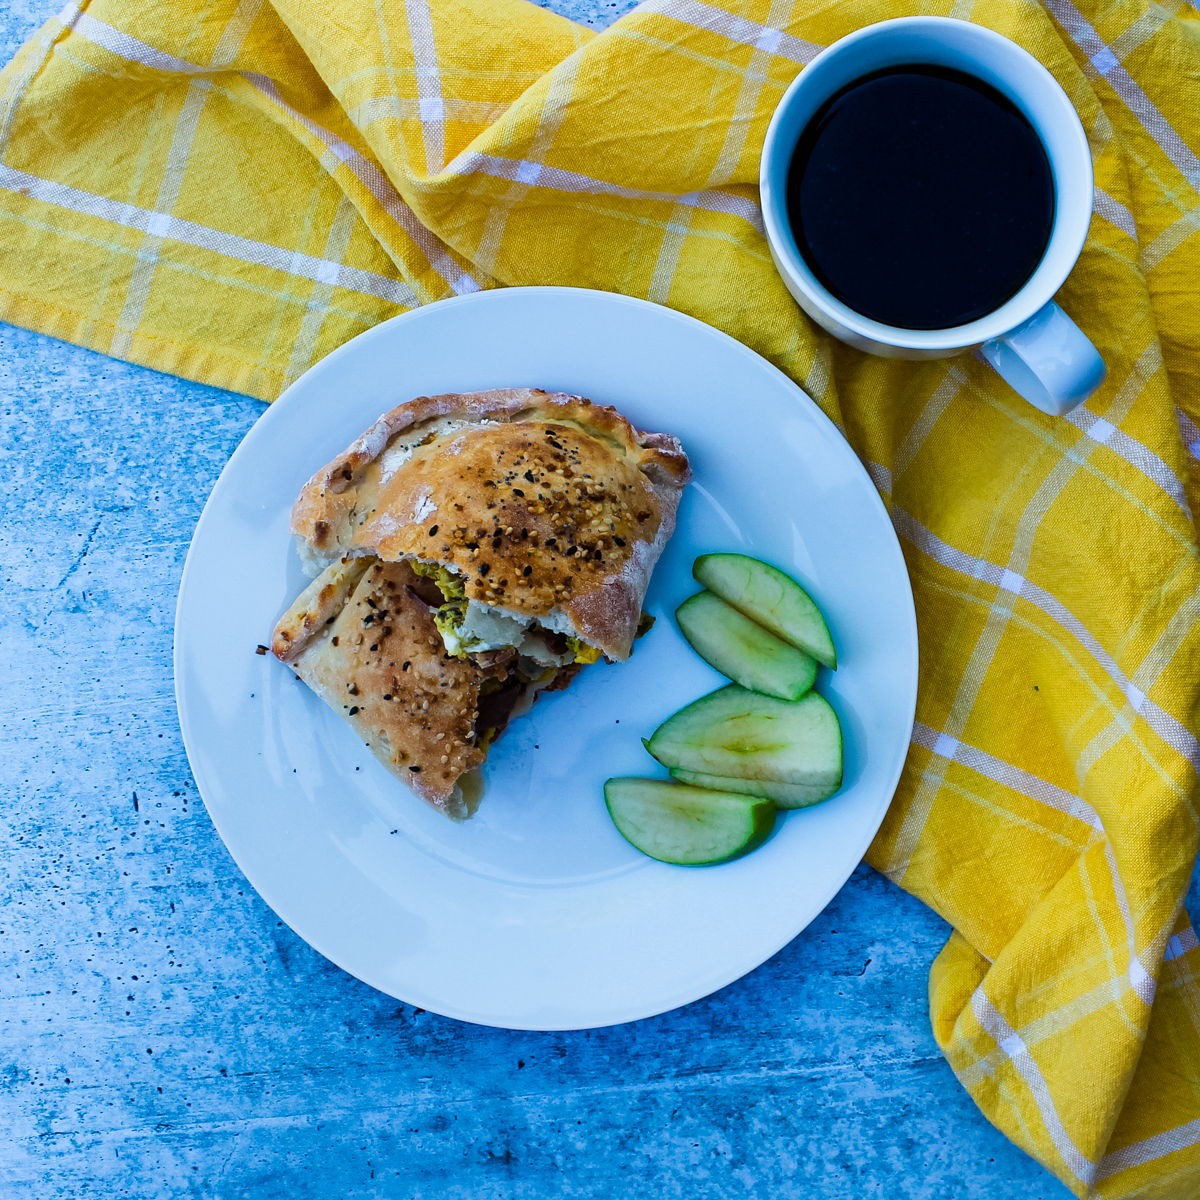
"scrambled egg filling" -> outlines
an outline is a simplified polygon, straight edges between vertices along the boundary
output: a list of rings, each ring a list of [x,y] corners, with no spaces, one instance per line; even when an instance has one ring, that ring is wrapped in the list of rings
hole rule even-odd
[[[458,601],[465,601],[465,586],[458,576],[443,566],[416,561],[412,561],[410,565],[416,574],[433,579],[447,602]]]
[[[568,654],[555,655],[539,637],[540,627],[531,619],[517,617],[467,599],[463,583],[456,575],[440,565],[415,562],[411,563],[416,573],[435,580],[446,602],[434,611],[434,620],[448,653],[461,659],[474,652],[512,647],[547,669],[544,679],[551,669],[572,663],[593,664],[602,657],[602,651],[573,636],[566,636]],[[641,637],[654,624],[654,618],[643,612],[636,636]]]
[[[574,656],[572,660],[576,663],[592,664],[599,660],[602,653],[600,649],[581,642],[578,638],[567,636],[568,645]]]
[[[594,664],[603,652],[573,636],[567,636],[568,654],[554,654],[540,638],[532,620],[508,615],[496,609],[467,599],[463,581],[442,565],[412,561],[415,573],[435,580],[445,602],[434,612],[434,621],[442,637],[447,653],[464,659],[468,654],[512,646],[547,670],[571,663]]]
[[[435,611],[434,620],[449,654],[463,659],[467,654],[511,646],[541,665],[550,668],[571,663],[594,664],[602,655],[602,651],[572,636],[566,638],[568,654],[557,655],[546,647],[537,626],[469,601],[458,600],[446,603]]]
[[[464,647],[463,640],[460,636],[460,629],[466,614],[466,601],[446,603],[434,612],[434,622],[441,635],[447,651],[456,657],[465,658],[469,647]]]

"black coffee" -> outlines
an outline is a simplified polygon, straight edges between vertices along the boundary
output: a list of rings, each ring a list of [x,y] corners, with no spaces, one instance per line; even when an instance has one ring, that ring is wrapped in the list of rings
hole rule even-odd
[[[1015,294],[1033,273],[1048,243],[1054,212],[1054,190],[1047,156],[1035,131],[1008,99],[983,82],[961,72],[916,64],[896,67],[858,79],[824,105],[805,128],[791,162],[787,206],[799,249],[814,274],[833,295],[862,315],[888,325],[914,329],[940,329],[965,324],[994,310]]]

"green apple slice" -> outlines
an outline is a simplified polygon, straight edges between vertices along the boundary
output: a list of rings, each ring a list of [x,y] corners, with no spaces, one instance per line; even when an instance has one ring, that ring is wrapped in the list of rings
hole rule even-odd
[[[731,778],[676,768],[671,771],[672,777],[686,784],[718,791],[727,791],[769,798],[781,809],[796,809],[808,807],[829,798],[839,790],[840,784],[818,785],[791,784],[769,781]]]
[[[813,657],[773,634],[710,591],[703,591],[689,598],[676,611],[676,620],[686,639],[703,659],[724,675],[747,689],[788,700],[795,700],[811,689],[816,677],[817,663]]]
[[[670,781],[629,777],[608,779],[604,788],[606,805],[619,832],[636,848],[651,857],[669,864],[698,866],[720,863],[741,856],[764,842],[774,826],[776,807],[769,799],[691,787]]]
[[[730,553],[701,555],[694,563],[693,575],[696,580],[747,617],[830,668],[837,669],[836,653],[829,630],[818,606],[796,582],[777,568],[745,555]]]
[[[730,685],[692,703],[666,720],[645,744],[649,752],[669,770],[681,769],[728,778],[752,779],[817,787],[840,784],[842,769],[842,738],[837,716],[824,698],[812,691],[797,701],[786,701]]]

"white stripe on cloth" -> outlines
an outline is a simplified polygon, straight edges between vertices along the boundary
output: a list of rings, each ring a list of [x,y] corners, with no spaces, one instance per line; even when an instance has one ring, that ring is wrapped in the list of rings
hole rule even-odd
[[[198,123],[212,87],[211,80],[193,78],[189,83],[186,97],[176,122],[155,206],[155,213],[170,216],[178,200]],[[115,357],[128,358],[132,345],[133,336],[141,322],[157,268],[163,240],[159,234],[147,233],[138,252],[127,290],[125,303],[118,319],[109,352]]]
[[[211,58],[211,66],[228,66],[240,51],[266,0],[239,0],[238,6],[226,27]]]
[[[1143,691],[1130,681],[1112,657],[1084,625],[1056,597],[1020,575],[954,548],[935,535],[904,510],[893,506],[891,516],[898,534],[936,562],[951,569],[1016,593],[1039,609],[1065,629],[1083,646],[1123,693],[1130,705],[1161,738],[1200,772],[1200,743],[1184,725],[1148,698]]]
[[[1200,621],[1200,587],[1175,608],[1150,649],[1145,653],[1130,682],[1132,693],[1129,700],[1135,711],[1147,710],[1147,720],[1154,729],[1153,716],[1144,700],[1145,695],[1154,687],[1168,666],[1176,657]],[[1098,761],[1121,740],[1132,733],[1132,725],[1125,712],[1116,714],[1076,755],[1076,770],[1081,782]],[[1187,794],[1185,787],[1172,779],[1170,784],[1182,800]],[[1135,695],[1143,699],[1135,703]]]
[[[1027,1046],[985,994],[982,983],[971,996],[971,1008],[980,1025],[997,1044],[1014,1066],[1031,1092],[1048,1135],[1068,1169],[1085,1185],[1091,1185],[1098,1169],[1078,1148],[1064,1126],[1055,1106],[1045,1079]]]
[[[1131,989],[1134,983],[1129,971],[1114,979],[1107,978],[1080,995],[1028,1022],[1020,1031],[1020,1039],[1026,1050],[1060,1034],[1066,1030],[1118,1001],[1125,989],[1125,980]],[[964,1066],[953,1068],[963,1086],[971,1089],[990,1076],[1007,1060],[1008,1052],[1006,1046],[998,1042],[995,1049]],[[1157,958],[1159,947],[1167,947],[1167,930],[1177,922],[1178,908],[1149,945],[1147,951]],[[974,1053],[964,1045],[968,1053]]]
[[[1104,833],[1102,821],[1092,806],[1079,797],[988,753],[918,722],[914,724],[912,742],[950,760],[958,763],[1019,793],[1082,821],[1100,833]],[[1156,986],[1154,979],[1147,973],[1136,950],[1136,937],[1127,896],[1110,844],[1106,842],[1105,853],[1117,901],[1126,929],[1129,957],[1127,972],[1132,990],[1147,1004],[1153,1003]]]
[[[5,153],[12,130],[15,117],[23,101],[26,91],[53,52],[55,41],[62,32],[70,29],[77,18],[82,0],[75,0],[66,5],[53,20],[62,28],[56,29],[52,28],[49,21],[44,24],[27,46],[28,53],[19,72],[10,77],[4,90],[0,94],[0,162]]]
[[[166,237],[243,262],[270,268],[312,280],[333,283],[347,290],[374,296],[404,307],[418,307],[421,301],[404,282],[363,270],[288,250],[90,193],[56,182],[46,180],[0,165],[0,188],[82,214],[161,237]]]
[[[482,285],[458,265],[442,244],[420,221],[396,191],[388,178],[377,165],[336,135],[297,111],[284,101],[273,81],[257,73],[244,72],[241,76],[306,128],[312,135],[325,144],[338,160],[347,166],[356,177],[420,249],[431,266],[459,296],[482,290]]]
[[[988,603],[982,628],[978,633],[965,668],[959,676],[946,721],[946,732],[953,737],[962,737],[971,715],[975,711],[983,687],[1008,626],[1015,613],[1021,575],[1028,565],[1039,525],[1045,514],[1061,494],[1083,461],[1079,456],[1062,456],[1041,481],[1025,505],[1016,526],[1010,556],[1011,567],[1001,581],[1018,580],[1007,597],[1002,591]],[[922,777],[904,816],[884,873],[894,882],[900,884],[912,861],[937,795],[943,783],[946,765],[935,762]]]
[[[459,266],[432,233],[422,225],[380,168],[364,155],[335,134],[297,111],[284,101],[273,81],[258,73],[241,71],[240,76],[270,101],[298,122],[331,151],[337,160],[347,166],[387,213],[416,244],[432,267],[457,295],[480,291],[482,285]],[[104,23],[84,14],[76,23],[75,30],[97,45],[131,61],[159,70],[192,75],[217,73],[221,68],[204,68],[164,53]]]
[[[1139,263],[1143,272],[1147,274],[1160,264],[1175,250],[1200,231],[1200,204],[1187,211],[1142,250],[1139,257]]]
[[[893,488],[892,474],[888,468],[869,460],[863,459],[863,464],[876,488],[883,494],[890,498]]]
[[[1191,514],[1183,483],[1167,463],[1147,447],[1083,406],[1068,414],[1066,419],[1094,440],[1107,446],[1167,494],[1190,518]]]
[[[1124,1170],[1144,1165],[1175,1152],[1192,1146],[1200,1142],[1200,1118],[1105,1155],[1096,1173],[1095,1181],[1100,1182]]]
[[[1138,49],[1152,39],[1173,16],[1180,6],[1180,0],[1167,0],[1167,5],[1151,4],[1109,44],[1108,49],[1118,60],[1122,62]]]
[[[627,199],[647,200],[687,205],[694,208],[731,215],[747,221],[759,232],[763,231],[761,211],[756,201],[720,191],[709,190],[680,194],[640,190],[599,180],[560,168],[550,167],[530,161],[495,157],[467,150],[449,163],[446,170],[462,176],[476,172],[496,177],[570,193],[609,195]]]
[[[704,191],[731,182],[743,156],[745,145],[769,71],[771,52],[760,40],[754,42],[749,62],[742,74],[734,109],[726,125],[723,143],[705,182]],[[646,297],[651,302],[667,304],[696,209],[686,204],[676,202],[666,223]],[[772,30],[789,15],[795,0],[771,0],[770,11],[767,15]],[[772,48],[780,39],[774,38],[770,41]],[[685,8],[694,1],[685,0]]]
[[[218,74],[229,70],[225,65],[202,66],[183,60],[159,50],[83,12],[75,23],[73,31],[86,39],[120,57],[160,71],[193,75]]]
[[[445,108],[439,72],[433,22],[428,0],[405,0],[405,4],[415,69],[421,123],[426,157],[426,170],[429,175],[438,174],[443,168],[445,156]]]
[[[569,108],[581,59],[579,55],[571,54],[551,71],[534,135],[527,145],[526,152],[529,161],[542,162],[550,152]],[[483,230],[472,258],[480,270],[492,273],[503,243],[509,219],[514,206],[525,199],[531,186],[518,180],[512,180],[502,196],[494,197],[489,207]]]
[[[1094,188],[1094,211],[1114,226],[1129,236],[1135,243],[1139,240],[1135,218],[1128,208],[1102,190],[1098,186]]]
[[[1002,784],[1010,789],[1082,821],[1101,834],[1105,833],[1102,821],[1093,807],[1080,797],[967,743],[916,721],[911,742]],[[1127,972],[1131,988],[1145,1004],[1152,1004],[1156,989],[1156,982],[1145,969],[1136,948],[1136,936],[1127,895],[1110,843],[1106,841],[1105,852],[1117,902],[1126,929],[1129,960]]]
[[[776,56],[806,65],[822,51],[823,47],[795,37],[777,28],[760,24],[740,16],[695,0],[644,0],[624,18],[649,13],[655,13],[717,34],[739,44],[750,46]]]
[[[346,112],[353,126],[364,132],[369,125],[384,119],[421,120],[420,100],[416,98],[385,95],[366,99]],[[500,119],[511,106],[508,102],[473,101],[447,97],[442,100],[445,119],[483,126],[491,125]]]
[[[968,382],[967,374],[951,360],[947,365],[945,376],[933,391],[930,397],[896,449],[888,475],[889,483],[903,475],[915,460],[940,419]]]
[[[1182,410],[1176,407],[1176,417],[1180,430],[1181,438],[1188,452],[1195,458],[1200,459],[1200,429]]]
[[[705,188],[719,187],[735,181],[753,123],[760,107],[760,98],[769,76],[773,51],[760,40],[754,44],[749,60],[741,74],[740,84],[732,112],[726,124],[723,143],[705,181]],[[769,23],[768,28],[774,32],[787,21],[795,5],[795,0],[771,0],[769,12],[765,14]],[[684,224],[690,223],[692,213],[684,213]]]
[[[685,205],[677,204],[666,222],[651,280],[646,293],[646,300],[666,306],[669,302],[670,292],[687,237],[695,210]]]
[[[1012,597],[1019,596],[1026,587],[1026,573],[1038,523],[1080,465],[1085,463],[1099,443],[1094,442],[1081,453],[1069,448],[1040,485],[1021,516],[1010,561],[1003,569],[994,568],[993,580],[1001,591],[988,605],[986,621],[960,683],[946,723],[946,733],[961,738],[984,677],[1015,606]],[[883,872],[895,882],[901,882],[920,838],[946,765],[934,761],[922,778],[905,815],[889,861]],[[1128,374],[1108,408],[1116,423],[1145,387],[1148,379],[1161,365],[1156,343],[1152,354],[1143,355]],[[1136,711],[1140,709],[1152,684],[1140,680],[1125,682],[1124,692]],[[1114,709],[1114,726],[1120,724],[1128,732],[1125,713]],[[1190,735],[1182,733],[1185,744]],[[1052,596],[1044,599],[1054,604]]]
[[[316,349],[316,345],[328,313],[335,283],[316,281],[306,304],[299,330],[294,340],[288,366],[284,374],[283,387],[286,388],[311,365]],[[342,192],[334,219],[329,229],[324,250],[324,261],[340,263],[345,255],[358,217],[357,210],[347,196]]]
[[[171,215],[179,199],[200,118],[212,89],[211,79],[194,77],[189,80],[187,95],[176,122],[155,206],[155,213]],[[127,358],[131,350],[133,337],[141,323],[156,272],[163,243],[162,236],[147,232],[139,250],[127,290],[125,303],[116,325],[109,352],[116,357]],[[223,68],[232,63],[261,10],[264,0],[241,0],[227,24],[211,57],[210,68]]]
[[[960,764],[1029,798],[1044,804],[1081,821],[1100,833],[1104,832],[1100,817],[1086,801],[1072,793],[980,749],[917,722],[914,726],[912,742]]]
[[[1130,985],[1135,994],[1148,1005],[1152,1004],[1156,989],[1156,982],[1146,971],[1136,951],[1136,934],[1126,890],[1116,862],[1111,842],[1105,841],[1105,854],[1118,906],[1126,932],[1129,959],[1127,969]]]
[[[1200,941],[1193,927],[1190,926],[1180,933],[1169,938],[1164,956],[1164,961],[1169,962],[1180,957],[1185,954],[1200,947]]]
[[[1072,0],[1046,0],[1046,6],[1089,60],[1091,67],[1105,79],[1168,158],[1193,186],[1200,186],[1200,160],[1170,124],[1075,6]]]

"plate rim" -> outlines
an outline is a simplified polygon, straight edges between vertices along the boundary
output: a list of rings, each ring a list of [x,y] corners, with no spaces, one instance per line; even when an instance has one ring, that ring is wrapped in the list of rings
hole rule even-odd
[[[348,339],[306,370],[254,421],[225,462],[208,495],[193,532],[179,581],[173,629],[172,668],[177,713],[188,763],[206,811],[224,847],[258,897],[303,941],[352,977],[401,1002],[414,1003],[391,988],[365,978],[342,960],[341,954],[300,933],[267,893],[275,890],[255,880],[226,836],[222,821],[206,795],[193,744],[198,735],[191,728],[183,679],[181,624],[184,604],[195,561],[194,551],[216,506],[230,467],[269,428],[287,419],[287,401],[313,373],[333,370],[365,340],[392,336],[395,329],[425,318],[430,314],[464,307],[508,303],[512,297],[530,294],[555,295],[590,304],[628,306],[651,312],[654,319],[673,321],[689,326],[774,375],[804,408],[847,446],[854,470],[865,484],[868,501],[886,527],[904,577],[903,616],[910,647],[910,660],[906,665],[907,693],[898,709],[906,714],[905,724],[911,734],[915,719],[919,679],[919,636],[911,578],[896,531],[881,496],[854,449],[840,429],[798,383],[770,361],[729,334],[679,310],[620,293],[578,287],[540,286],[502,287],[447,298],[400,313]],[[669,1004],[651,1003],[615,1021],[599,1020],[588,1023],[515,1023],[486,1020],[448,1004],[431,1010],[449,1018],[484,1027],[544,1032],[607,1028],[668,1013],[718,992],[770,960],[812,923],[853,875],[886,816],[906,763],[909,740],[896,756],[871,818],[865,821],[853,849],[851,868],[823,892],[813,915],[795,928],[750,966],[739,965],[717,975],[717,982],[700,992]]]

